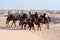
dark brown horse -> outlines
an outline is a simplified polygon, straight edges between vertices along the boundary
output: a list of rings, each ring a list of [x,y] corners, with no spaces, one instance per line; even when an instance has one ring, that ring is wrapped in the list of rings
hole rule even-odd
[[[37,11],[34,15],[34,24],[38,26],[39,28],[40,26],[40,24],[38,20],[39,16],[38,18],[38,14]],[[41,30],[41,29],[40,28],[40,30]]]
[[[39,24],[40,23],[38,27],[37,30],[39,30],[39,27],[41,31],[41,26],[40,25],[42,24],[46,24],[47,25],[47,29],[49,29],[49,23],[51,22],[51,18],[49,16],[45,18],[47,19],[44,20],[44,17],[41,15],[38,20]]]
[[[20,17],[21,19],[20,15],[18,16],[14,16],[12,13],[11,15],[7,17],[6,21],[6,25],[9,26],[9,22],[12,21],[13,21],[12,25],[11,24],[11,28],[14,23],[15,27],[16,27],[16,24],[15,24],[18,19],[20,22]]]
[[[26,25],[28,24],[28,17],[26,13],[23,14],[23,16],[21,17],[21,21],[19,22],[19,27],[21,25],[21,29],[23,29],[23,27],[24,27],[24,29],[26,30]],[[23,26],[24,25],[24,26]]]
[[[35,32],[34,23],[34,15],[32,13],[31,16],[28,20],[28,26],[29,30],[33,29]]]

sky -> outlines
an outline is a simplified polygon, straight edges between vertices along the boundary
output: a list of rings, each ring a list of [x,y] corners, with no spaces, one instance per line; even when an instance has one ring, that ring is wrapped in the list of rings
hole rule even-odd
[[[0,9],[60,9],[60,0],[0,0]]]

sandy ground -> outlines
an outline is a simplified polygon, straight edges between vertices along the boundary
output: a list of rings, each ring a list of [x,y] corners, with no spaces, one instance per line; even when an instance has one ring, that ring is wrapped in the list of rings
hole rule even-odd
[[[24,30],[18,30],[20,29],[13,30],[6,27],[6,22],[5,24],[6,20],[6,17],[0,17],[0,40],[60,40],[60,23],[58,24],[51,23],[50,25],[50,29],[49,30],[45,28],[45,25],[42,26],[42,30],[40,31],[36,31],[30,30],[32,31]],[[35,26],[36,26],[36,25],[35,24]],[[17,28],[18,28],[18,27],[17,26]]]
[[[14,30],[4,29],[0,29],[0,40],[60,40],[60,27],[58,26],[54,26],[56,27],[50,27],[50,29],[49,30],[45,29],[41,31],[33,31],[31,30],[32,31],[24,30]]]

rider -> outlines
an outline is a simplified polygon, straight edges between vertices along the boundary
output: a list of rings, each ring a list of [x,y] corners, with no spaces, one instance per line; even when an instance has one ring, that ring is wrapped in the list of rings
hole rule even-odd
[[[15,11],[15,16],[18,17],[20,15],[18,14],[19,12],[18,10],[16,13]]]
[[[46,13],[44,13],[42,17],[44,18],[44,21],[46,21]]]
[[[12,18],[12,15],[10,10],[8,10],[8,17],[9,19]]]
[[[8,15],[10,18],[11,13],[8,9]]]
[[[31,12],[30,10],[28,14],[27,12],[28,18],[31,18]]]
[[[35,16],[36,19],[38,19],[38,13],[36,12],[34,16]]]
[[[23,11],[25,10],[22,10],[20,14],[21,17],[23,17],[24,13]]]

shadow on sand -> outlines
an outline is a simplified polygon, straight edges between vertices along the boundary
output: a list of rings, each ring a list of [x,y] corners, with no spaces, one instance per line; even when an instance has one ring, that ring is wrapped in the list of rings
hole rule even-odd
[[[12,30],[21,30],[21,28],[19,27],[4,27],[0,26],[0,29]]]

